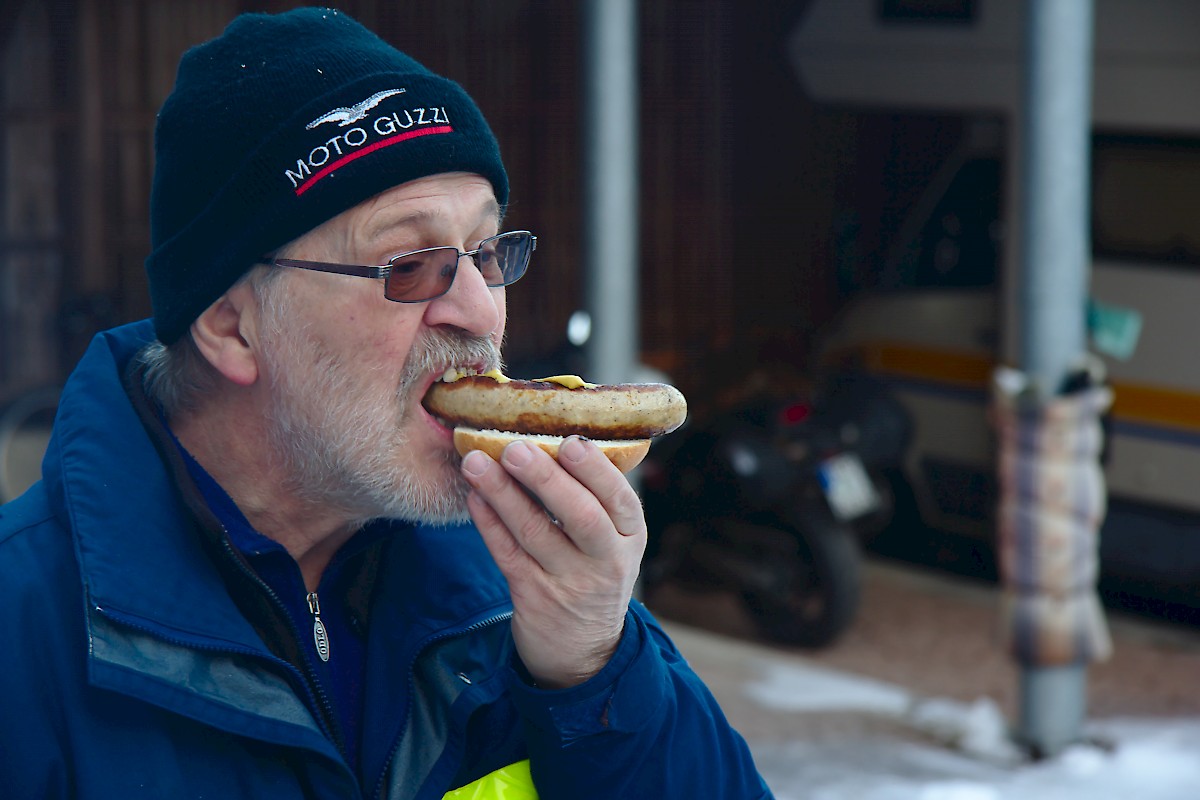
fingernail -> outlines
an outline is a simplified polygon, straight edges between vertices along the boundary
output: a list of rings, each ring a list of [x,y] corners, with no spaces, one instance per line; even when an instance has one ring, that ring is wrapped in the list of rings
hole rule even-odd
[[[490,461],[487,455],[480,451],[472,451],[464,457],[462,464],[462,470],[473,477],[480,477],[485,474],[489,467]]]
[[[559,449],[560,457],[572,462],[577,463],[583,460],[586,455],[587,450],[579,437],[573,436],[567,439]]]
[[[531,454],[529,445],[523,441],[516,441],[511,443],[505,448],[503,456],[504,460],[508,463],[515,466],[521,466],[527,464],[531,458]]]

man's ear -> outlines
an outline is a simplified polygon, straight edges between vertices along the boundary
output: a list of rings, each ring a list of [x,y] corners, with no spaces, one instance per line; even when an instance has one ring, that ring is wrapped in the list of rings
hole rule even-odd
[[[257,379],[259,370],[255,348],[256,305],[253,291],[246,281],[233,287],[203,312],[192,324],[191,331],[196,347],[215,369],[233,383],[243,386],[252,385]]]

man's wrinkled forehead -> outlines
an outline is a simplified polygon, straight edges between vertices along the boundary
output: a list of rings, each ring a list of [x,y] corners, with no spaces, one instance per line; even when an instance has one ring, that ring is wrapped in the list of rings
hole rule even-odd
[[[489,225],[498,228],[503,216],[503,210],[487,180],[481,176],[464,176],[437,176],[412,182],[381,194],[359,206],[357,210],[362,220],[361,233],[367,241],[374,241],[397,231],[412,231],[435,230],[451,226],[467,225],[473,228]]]

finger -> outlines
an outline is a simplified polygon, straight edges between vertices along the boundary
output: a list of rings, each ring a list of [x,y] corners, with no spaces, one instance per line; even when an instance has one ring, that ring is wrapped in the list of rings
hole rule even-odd
[[[593,487],[584,484],[567,470],[561,448],[559,463],[535,447],[526,447],[527,453],[520,453],[513,444],[502,457],[502,463],[526,488],[540,498],[545,507],[560,523],[567,536],[581,552],[594,559],[611,559],[627,551],[607,509],[595,495]],[[636,527],[640,518],[640,507],[636,495],[620,473],[592,444],[589,451],[586,447],[575,468],[586,479],[591,480],[605,491],[613,491],[617,484],[623,484],[629,494],[629,501],[639,508],[629,521],[632,531],[645,530]],[[575,444],[585,444],[574,438]]]
[[[467,498],[468,509],[486,547],[499,568],[512,585],[517,583],[520,576],[528,572],[537,562],[523,549],[498,515],[478,492],[471,492]]]
[[[592,493],[605,511],[618,533],[625,537],[645,537],[647,529],[640,499],[625,475],[615,468],[594,443],[581,437],[569,437],[559,451],[559,461],[566,470]]]
[[[463,474],[521,548],[549,572],[559,573],[568,569],[573,559],[578,558],[578,548],[552,520],[538,500],[527,492],[519,476],[512,473],[529,472],[540,474],[552,470],[560,473],[563,480],[575,482],[559,468],[547,454],[522,442],[510,444],[502,457],[503,469],[482,452],[470,452],[463,460]],[[531,461],[534,466],[525,469]]]

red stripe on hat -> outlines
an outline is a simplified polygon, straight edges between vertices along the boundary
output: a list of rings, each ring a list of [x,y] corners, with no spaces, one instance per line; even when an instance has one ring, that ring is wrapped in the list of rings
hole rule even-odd
[[[406,132],[377,142],[367,147],[349,154],[326,166],[314,174],[306,181],[295,189],[295,195],[299,196],[309,189],[319,180],[341,167],[359,158],[367,155],[381,148],[393,145],[419,136],[450,133],[454,130],[448,125],[423,128]]]

